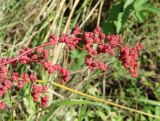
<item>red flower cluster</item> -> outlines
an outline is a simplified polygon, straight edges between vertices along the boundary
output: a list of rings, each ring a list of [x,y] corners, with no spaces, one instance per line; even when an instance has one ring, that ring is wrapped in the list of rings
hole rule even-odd
[[[138,76],[137,72],[138,68],[138,56],[139,52],[142,47],[142,45],[141,44],[137,44],[134,48],[131,49],[127,46],[123,44],[123,41],[120,35],[106,35],[104,34],[99,26],[98,26],[92,31],[94,32],[81,32],[80,28],[78,27],[75,28],[72,34],[66,35],[63,34],[60,39],[60,42],[65,42],[67,46],[71,49],[76,48],[76,47],[80,48],[79,44],[79,43],[83,43],[83,48],[81,48],[83,50],[87,52],[87,54],[85,58],[85,64],[91,69],[99,69],[103,71],[105,71],[107,68],[108,67],[104,62],[95,60],[94,59],[95,56],[102,53],[107,53],[112,56],[116,56],[115,51],[116,53],[115,49],[119,49],[120,51],[120,53],[118,53],[119,57],[119,59],[125,67],[127,69],[128,69],[132,76],[132,77],[136,77]]]
[[[40,106],[44,107],[47,105],[48,99],[45,93],[47,90],[47,88],[48,87],[39,85],[35,86],[36,80],[37,80],[37,76],[33,73],[28,74],[26,73],[21,73],[11,71],[7,69],[6,64],[10,64],[11,66],[16,67],[17,64],[24,64],[39,63],[49,74],[53,74],[56,71],[62,74],[62,82],[65,82],[69,80],[70,76],[70,72],[59,65],[57,64],[51,64],[48,59],[49,55],[48,49],[45,48],[45,46],[55,45],[57,43],[57,39],[56,36],[51,36],[48,43],[32,48],[25,48],[20,51],[18,57],[12,58],[6,58],[0,59],[0,97],[3,98],[4,94],[10,89],[12,88],[13,84],[19,88],[20,89],[21,89],[27,84],[33,84],[32,92],[32,96],[35,102],[39,102],[40,104]],[[43,93],[44,96],[43,97],[41,93]],[[42,89],[43,86],[43,91]]]
[[[61,73],[62,77],[62,82],[65,82],[69,80],[70,76],[70,72],[67,70],[63,68],[59,65],[58,64],[52,65],[50,62],[46,61],[42,63],[44,68],[46,69],[44,70],[47,70],[49,74],[52,74],[56,71],[60,73]]]
[[[66,44],[69,48],[71,50],[75,48],[76,48],[76,46],[80,41],[81,40],[83,39],[79,38],[72,34],[67,35],[63,34],[61,35],[63,36],[61,36],[59,41],[61,42],[65,42]]]
[[[108,66],[104,62],[97,60],[95,60],[95,58],[98,54],[107,53],[112,56],[116,56],[116,52],[119,52],[114,49],[119,49],[120,51],[118,54],[118,59],[123,62],[122,63],[129,71],[133,77],[137,77],[138,63],[137,64],[138,59],[138,55],[140,50],[143,46],[141,44],[137,44],[134,48],[130,48],[123,44],[122,38],[118,35],[106,35],[104,34],[99,26],[97,26],[94,30],[93,32],[81,32],[81,31],[79,27],[75,27],[75,28],[72,34],[63,34],[59,37],[55,35],[51,35],[47,43],[41,45],[36,47],[30,48],[25,48],[20,51],[18,56],[14,58],[4,58],[0,59],[0,98],[3,98],[4,94],[15,85],[20,89],[22,89],[25,85],[26,84],[31,84],[32,86],[32,96],[35,102],[37,102],[41,104],[39,105],[43,107],[47,106],[48,98],[46,94],[47,90],[47,86],[39,85],[36,84],[37,77],[34,73],[26,74],[28,73],[23,73],[13,72],[13,70],[8,70],[6,66],[8,64],[16,68],[17,64],[26,64],[30,65],[32,63],[37,63],[41,65],[49,74],[54,74],[56,71],[62,75],[62,82],[66,82],[69,80],[70,76],[70,72],[66,69],[62,68],[60,65],[56,64],[52,64],[49,60],[49,55],[48,46],[52,46],[61,42],[66,43],[70,50],[75,49],[75,48],[80,49],[86,52],[87,54],[85,57],[85,63],[89,68],[90,69],[99,69],[103,71],[107,70]],[[0,101],[0,109],[4,109],[6,105],[4,101]]]
[[[99,69],[103,71],[105,71],[106,70],[108,66],[102,62],[101,61],[97,61],[93,60],[90,56],[86,56],[85,60],[85,64],[91,69],[93,70],[94,69]]]
[[[0,97],[4,95],[13,85],[10,80],[6,80],[8,79],[4,80],[1,82],[0,91]]]
[[[138,62],[138,58],[139,52],[143,47],[139,42],[137,45],[136,43],[136,46],[132,48],[130,48],[126,46],[122,46],[120,49],[119,60],[123,62],[122,63],[126,69],[128,69],[132,76],[132,77],[136,77],[134,78],[138,77],[138,71],[137,73],[138,69],[138,65],[139,67],[137,60]]]
[[[0,110],[2,110],[6,108],[6,105],[4,101],[1,101],[0,104]]]
[[[46,107],[47,105],[48,100],[48,96],[45,95],[45,94],[47,90],[47,86],[43,86],[35,84],[33,84],[32,88],[33,86],[32,91],[32,96],[35,102],[40,102],[41,107]],[[41,101],[40,99],[41,97]]]

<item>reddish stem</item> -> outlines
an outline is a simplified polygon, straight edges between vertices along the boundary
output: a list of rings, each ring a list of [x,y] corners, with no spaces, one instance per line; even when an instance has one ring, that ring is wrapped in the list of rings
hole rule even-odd
[[[5,65],[17,60],[24,55],[38,48],[43,48],[41,47],[49,46],[51,44],[49,43],[45,43],[45,44],[38,46],[32,48],[22,54],[17,57],[14,58],[10,60],[0,64],[0,66]]]

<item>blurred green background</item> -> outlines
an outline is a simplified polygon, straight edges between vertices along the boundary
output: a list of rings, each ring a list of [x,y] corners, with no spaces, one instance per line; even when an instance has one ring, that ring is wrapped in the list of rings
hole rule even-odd
[[[63,32],[71,33],[75,25],[79,25],[84,31],[92,31],[98,23],[100,25],[106,34],[120,34],[126,44],[132,47],[136,42],[140,42],[144,45],[144,49],[140,53],[139,65],[140,63],[139,76],[137,79],[133,79],[129,73],[125,70],[119,61],[115,58],[111,58],[105,55],[96,58],[102,58],[109,64],[110,69],[104,73],[97,71],[89,71],[84,64],[84,59],[85,53],[77,50],[69,52],[63,44],[50,49],[50,59],[52,63],[58,63],[64,67],[70,69],[72,73],[72,79],[65,85],[71,88],[81,91],[94,96],[115,102],[119,104],[155,115],[160,116],[160,0],[0,0],[0,57],[12,57],[17,55],[18,51],[25,47],[33,47],[46,42],[50,34],[55,34],[59,35]],[[12,100],[13,106],[13,116],[15,121],[95,121],[160,121],[156,119],[131,112],[97,102],[93,102],[83,97],[53,86],[49,86],[50,104],[47,109],[40,109],[33,101],[30,95],[30,87],[28,84],[24,89],[19,92],[15,89],[10,92],[13,96]],[[50,76],[39,66],[34,67],[32,64],[31,66],[20,66],[14,70],[21,72],[33,71],[37,74],[39,79],[58,82],[58,78],[57,75]],[[0,120],[4,121],[11,120],[10,107],[5,110],[0,112]],[[6,95],[5,99],[10,106],[9,97]]]

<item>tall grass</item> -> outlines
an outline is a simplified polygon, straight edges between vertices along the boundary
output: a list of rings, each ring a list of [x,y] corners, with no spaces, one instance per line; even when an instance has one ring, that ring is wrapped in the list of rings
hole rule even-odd
[[[160,89],[159,62],[160,58],[159,54],[160,50],[159,46],[160,42],[160,22],[159,9],[157,9],[160,5],[158,0],[150,1],[142,0],[142,3],[137,1],[129,0],[123,1],[113,0],[2,0],[0,3],[0,57],[11,57],[16,56],[19,50],[24,47],[32,47],[46,42],[50,34],[70,33],[75,25],[79,25],[82,29],[91,30],[98,24],[101,26],[106,33],[120,33],[123,37],[124,41],[128,43],[128,45],[132,46],[132,44],[138,41],[143,43],[144,49],[141,54],[140,65],[141,69],[139,71],[140,75],[138,79],[132,79],[130,75],[125,70],[115,58],[110,59],[107,55],[97,57],[100,58],[105,58],[110,65],[110,70],[104,73],[100,73],[99,71],[90,71],[83,66],[85,53],[74,50],[70,54],[65,45],[61,44],[51,49],[52,56],[51,54],[50,60],[54,63],[58,63],[71,70],[72,72],[72,78],[69,83],[65,84],[69,87],[94,96],[118,103],[119,104],[155,115],[160,117]],[[15,90],[11,92],[13,96],[12,100],[13,112],[10,112],[10,107],[6,110],[0,112],[0,120],[12,120],[11,113],[14,119],[17,120],[67,121],[138,121],[160,121],[156,119],[135,113],[113,107],[109,105],[105,105],[97,102],[92,102],[85,98],[52,85],[49,85],[50,105],[47,109],[41,109],[36,106],[29,95],[29,86],[26,86],[23,91],[18,92]],[[57,82],[59,78],[57,75],[53,76],[50,76],[39,66],[31,68],[24,66],[19,66],[16,70],[20,72],[27,72],[28,68],[31,71],[36,70],[37,74],[40,79],[49,81],[53,80]],[[10,99],[6,96],[7,103],[10,104]]]

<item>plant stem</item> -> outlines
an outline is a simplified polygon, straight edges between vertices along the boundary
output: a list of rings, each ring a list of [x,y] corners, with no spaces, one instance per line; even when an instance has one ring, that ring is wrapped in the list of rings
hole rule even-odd
[[[11,121],[14,121],[13,114],[13,107],[11,95],[11,92],[8,92],[9,98],[10,98],[11,110],[10,115],[11,113]]]
[[[0,64],[0,66],[5,65],[17,60],[24,55],[38,48],[43,48],[41,47],[49,46],[51,44],[47,43],[39,46],[37,46],[32,48],[22,54],[17,57],[14,58],[10,60]]]
[[[49,83],[55,86],[59,87],[63,89],[65,89],[72,92],[76,94],[78,94],[87,98],[92,99],[99,102],[105,103],[105,104],[120,108],[121,109],[127,110],[133,112],[137,113],[150,117],[158,119],[160,119],[160,117],[155,115],[153,115],[149,113],[144,112],[139,110],[134,109],[118,104],[117,104],[113,102],[98,98],[87,94],[73,89],[60,84],[53,82],[51,82]],[[45,81],[41,80],[37,80],[37,82],[48,83]]]

